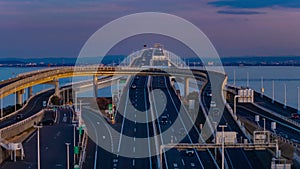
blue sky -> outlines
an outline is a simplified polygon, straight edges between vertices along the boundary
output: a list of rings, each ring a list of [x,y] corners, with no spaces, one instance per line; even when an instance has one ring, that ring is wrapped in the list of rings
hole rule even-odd
[[[5,0],[0,0],[0,57],[76,57],[85,41],[97,30],[107,23],[122,16],[139,12],[163,12],[173,14],[188,20],[200,28],[209,38],[215,46],[221,56],[283,56],[287,55],[300,56],[300,0],[294,0],[191,0],[102,0],[100,1],[94,0]],[[169,41],[163,38],[146,36],[140,38],[139,42],[150,44],[154,42],[160,41],[164,42],[166,47],[180,53],[176,47],[176,42]],[[123,43],[124,46],[117,47],[111,52],[114,54],[128,54],[130,51],[141,48],[142,45],[138,43],[130,46],[129,43]]]

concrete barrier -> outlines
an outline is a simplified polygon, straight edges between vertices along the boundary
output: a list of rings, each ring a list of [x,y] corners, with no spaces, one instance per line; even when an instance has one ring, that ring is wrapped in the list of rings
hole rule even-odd
[[[34,125],[34,122],[38,122],[42,119],[44,114],[44,110],[41,110],[40,112],[36,114],[21,121],[14,124],[1,129],[0,130],[0,139],[5,139],[10,138],[17,135],[30,128]]]

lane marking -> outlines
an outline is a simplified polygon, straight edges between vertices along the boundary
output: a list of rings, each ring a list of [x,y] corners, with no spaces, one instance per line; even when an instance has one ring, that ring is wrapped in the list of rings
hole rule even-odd
[[[181,159],[183,166],[185,166],[185,163],[183,159]]]

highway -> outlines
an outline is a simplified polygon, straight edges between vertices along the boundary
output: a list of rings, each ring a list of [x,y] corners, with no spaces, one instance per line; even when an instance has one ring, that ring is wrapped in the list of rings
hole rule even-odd
[[[43,107],[43,101],[48,101],[50,97],[54,92],[54,89],[50,89],[49,91],[44,92],[37,95],[32,98],[24,109],[20,111],[16,114],[4,119],[0,122],[0,128],[3,128],[13,124],[17,122],[16,118],[17,114],[22,114],[24,119],[33,115],[39,112]]]
[[[72,111],[69,109],[62,108],[57,110],[57,123],[52,126],[43,126],[40,130],[40,139],[41,161],[41,169],[63,169],[67,168],[66,147],[65,143],[73,143],[73,128],[72,123],[71,125],[72,119]],[[19,160],[15,162],[8,160],[1,164],[0,169],[37,169],[37,133],[36,131],[24,141],[23,145],[25,153],[25,158],[23,161]],[[70,144],[70,155],[73,151],[73,144]],[[73,158],[70,158],[70,165],[74,164],[73,163]]]
[[[105,168],[120,169],[139,168],[152,169],[156,168],[171,169],[220,168],[221,164],[220,149],[214,150],[178,149],[172,148],[168,150],[164,149],[161,160],[159,154],[160,146],[171,143],[196,143],[204,141],[211,143],[215,140],[213,135],[206,140],[202,140],[206,133],[201,133],[200,124],[205,124],[209,115],[211,126],[227,124],[225,131],[237,131],[237,141],[241,142],[246,137],[228,110],[221,107],[225,107],[223,99],[223,84],[225,76],[218,73],[207,73],[195,70],[198,80],[205,78],[209,75],[207,83],[199,85],[201,107],[194,117],[183,104],[186,98],[181,100],[173,87],[165,69],[169,61],[151,60],[153,56],[158,57],[164,55],[163,50],[154,48],[144,50],[140,58],[133,60],[132,68],[100,68],[96,75],[111,75],[114,71],[119,75],[128,75],[127,82],[116,105],[115,118],[115,123],[111,123],[104,112],[100,112],[88,103],[88,98],[77,98],[83,101],[82,117],[85,123],[89,137],[87,148],[86,160],[83,165],[84,169],[96,169]],[[72,113],[69,109],[60,109],[58,113],[58,124],[51,126],[46,126],[41,130],[42,140],[42,168],[66,168],[66,153],[61,151],[66,148],[64,143],[68,142],[73,143],[73,127],[71,123]],[[243,149],[225,149],[225,168],[242,169],[270,168],[272,154],[267,151],[247,151]],[[279,118],[271,115],[252,104],[239,104],[237,111],[239,115],[245,117],[249,120],[254,120],[255,111],[267,119],[267,129],[270,129],[270,121],[278,122],[276,133],[284,137],[299,141],[299,129],[284,122]],[[41,110],[43,101],[47,101],[54,92],[54,89],[35,96],[19,114],[24,114],[23,118],[29,117]],[[26,154],[31,155],[23,161],[16,163],[21,168],[34,168],[36,164],[36,136],[34,133],[24,144]],[[0,122],[0,129],[16,122],[16,114]],[[53,72],[53,76],[69,76],[69,69]],[[189,75],[178,77],[188,71],[183,69],[177,72],[175,77],[183,79]],[[262,106],[270,107],[270,103],[266,103],[257,98],[257,103]],[[91,68],[83,67],[79,69],[89,76]],[[10,162],[5,162],[1,168],[10,168]],[[147,68],[148,64],[158,68],[145,70],[139,68]],[[273,111],[282,111],[282,109],[271,107]],[[220,121],[215,117],[219,115],[223,111]],[[69,152],[73,152],[72,143]],[[286,117],[290,115],[285,112]],[[203,93],[200,91],[204,87]],[[23,76],[33,77],[28,75]]]
[[[253,151],[246,151],[242,149],[225,149],[225,155],[228,167],[231,168],[250,168],[248,169],[257,168],[269,168],[270,166],[271,155],[265,151],[266,152],[263,151],[258,153]],[[240,138],[244,139],[246,137],[238,126],[233,118],[227,109],[225,107],[223,114],[223,115],[219,124],[227,124],[228,127],[225,128],[225,131],[234,131],[238,133],[237,138],[240,143],[241,139]],[[211,91],[210,83],[208,83],[204,90],[204,91],[201,95],[206,111],[207,112],[208,112],[210,107],[211,97],[207,97],[207,93],[211,93],[210,89]],[[267,163],[257,156],[262,154],[264,154],[264,156],[268,158],[269,163]],[[221,98],[217,99],[215,99],[217,104],[220,104],[220,100]],[[218,128],[218,132],[222,129]],[[243,161],[243,163],[240,162]]]
[[[159,165],[158,156],[150,156],[158,152],[160,144],[167,144],[173,142],[197,143],[199,139],[199,134],[196,128],[192,125],[191,130],[185,126],[191,123],[191,117],[182,115],[184,112],[180,112],[181,102],[171,86],[169,78],[162,76],[141,76],[137,75],[131,78],[128,84],[124,89],[117,110],[116,119],[116,124],[107,124],[107,121],[98,113],[93,112],[87,109],[83,115],[86,123],[89,135],[93,139],[89,141],[87,159],[84,168],[147,168],[155,168]],[[175,164],[179,168],[218,168],[213,161],[212,156],[208,151],[198,151],[192,156],[188,156],[182,151],[173,149],[166,152],[164,156],[164,161],[163,168],[173,168]],[[138,64],[146,65],[153,52],[152,50],[146,50],[143,54],[142,58],[137,60],[135,66]],[[163,116],[168,116],[167,124],[162,124],[161,120]],[[108,146],[115,154],[109,152],[102,147],[104,145]],[[176,118],[180,119],[179,125],[172,126]],[[158,141],[154,139],[151,136],[160,134]],[[118,132],[118,136],[114,135],[111,128]],[[171,133],[163,133],[169,128]],[[131,155],[126,157],[121,155],[127,153]],[[143,137],[144,143],[138,142]],[[127,137],[134,138],[130,141]],[[97,146],[94,142],[102,146]],[[166,105],[162,105],[163,101]],[[180,159],[180,163],[176,162]],[[156,55],[160,54],[156,52]],[[161,91],[158,93],[155,91]]]
[[[156,92],[152,92],[151,97],[156,117],[158,117],[156,123],[159,133],[163,133],[170,128],[171,132],[162,135],[161,140],[160,139],[161,144],[166,144],[174,142],[189,143],[198,143],[199,135],[194,125],[190,128],[185,126],[192,124],[193,123],[190,116],[188,112],[184,111],[182,104],[178,97],[171,86],[169,78],[165,77],[151,77],[151,90],[160,90]],[[207,151],[199,151],[193,150],[195,154],[191,156],[186,156],[185,151],[175,150],[177,149],[172,149],[164,154],[163,162],[163,168],[217,168],[214,163],[210,155]],[[161,118],[163,116],[168,116],[168,121],[165,125]],[[174,125],[175,121],[178,118],[180,122]],[[166,100],[166,104],[162,104],[162,100]]]

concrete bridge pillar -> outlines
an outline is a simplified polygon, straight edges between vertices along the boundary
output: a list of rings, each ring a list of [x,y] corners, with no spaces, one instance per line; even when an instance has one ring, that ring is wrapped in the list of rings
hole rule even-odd
[[[189,79],[190,78],[186,77],[184,79],[184,96],[185,98],[188,94],[189,90]]]
[[[53,81],[55,86],[55,95],[59,97],[60,97],[60,93],[59,84],[59,80],[55,78]]]
[[[23,103],[23,99],[24,89],[21,90],[16,92],[17,102],[17,104],[22,105]]]
[[[94,95],[97,99],[98,95],[98,76],[94,75],[93,78],[93,85]]]
[[[33,92],[32,87],[29,87],[27,88],[28,92],[27,90],[28,94],[28,100],[33,94]]]

